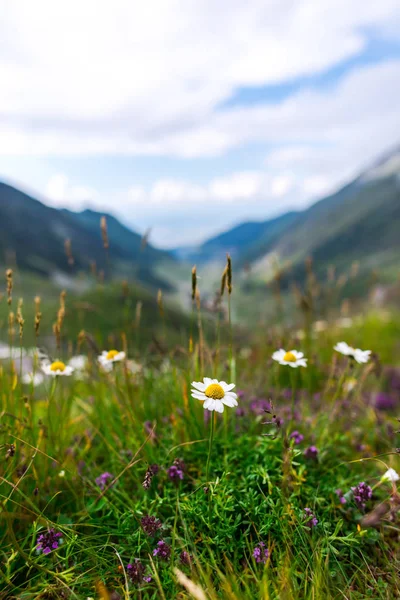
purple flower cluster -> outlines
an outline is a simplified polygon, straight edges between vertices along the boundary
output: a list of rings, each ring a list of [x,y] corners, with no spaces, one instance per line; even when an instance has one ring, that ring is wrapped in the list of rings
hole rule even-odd
[[[312,445],[313,446],[309,446],[304,452],[304,455],[306,459],[312,460],[316,460],[319,452],[316,446]]]
[[[180,459],[175,459],[174,463],[168,468],[167,473],[169,478],[176,483],[180,482],[179,481],[184,479],[185,463]]]
[[[171,553],[171,549],[170,545],[165,542],[164,540],[160,540],[157,544],[157,546],[153,551],[153,556],[157,556],[163,560],[167,561],[170,557]]]
[[[296,430],[290,434],[290,439],[293,439],[295,444],[299,444],[304,440],[304,436],[299,432]]]
[[[147,515],[147,516],[141,518],[140,522],[143,530],[145,534],[151,537],[154,537],[158,530],[162,528],[162,524],[160,520],[153,516],[151,516]]]
[[[367,502],[372,496],[372,488],[364,482],[360,482],[358,485],[351,488],[353,495],[354,500],[359,510],[364,510]]]
[[[315,527],[318,523],[318,521],[310,508],[305,508],[304,511],[304,519],[306,519],[306,521],[305,525],[310,528]]]
[[[345,504],[347,501],[341,489],[334,490],[337,495],[341,504]]]
[[[105,472],[99,476],[95,479],[95,481],[97,485],[102,491],[106,488],[108,480],[113,479],[114,477],[111,473],[107,472]]]
[[[255,547],[253,551],[253,556],[255,559],[257,563],[261,563],[265,564],[267,560],[269,557],[269,551],[264,542],[259,542]]]
[[[256,415],[262,415],[266,412],[270,412],[271,410],[271,402],[264,398],[253,398],[250,403],[250,410]]]
[[[149,583],[153,579],[149,576],[145,576],[145,566],[141,563],[139,559],[135,559],[134,563],[127,564],[126,571],[128,576],[132,583],[139,584],[143,581]]]
[[[45,533],[39,535],[37,539],[37,544],[36,549],[46,555],[54,550],[58,549],[60,542],[61,544],[62,533],[57,532],[52,528]]]

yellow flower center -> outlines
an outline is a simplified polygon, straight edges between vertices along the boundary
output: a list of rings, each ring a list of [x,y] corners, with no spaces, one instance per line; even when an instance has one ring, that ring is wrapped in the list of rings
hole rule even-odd
[[[65,370],[66,366],[62,361],[56,361],[52,363],[50,367],[51,371],[59,371],[63,372]]]
[[[284,355],[283,360],[289,362],[296,362],[296,356],[292,353],[294,352],[289,351]]]
[[[106,358],[109,360],[111,360],[116,357],[119,353],[119,351],[114,349],[112,349],[107,353]]]
[[[220,399],[224,398],[225,394],[225,393],[221,385],[217,384],[213,383],[215,384],[211,384],[206,388],[205,393],[205,395],[210,398],[216,399]]]

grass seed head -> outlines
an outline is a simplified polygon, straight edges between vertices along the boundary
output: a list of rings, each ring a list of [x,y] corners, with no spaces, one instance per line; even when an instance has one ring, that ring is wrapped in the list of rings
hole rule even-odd
[[[194,300],[196,296],[197,281],[197,277],[196,266],[193,266],[192,269],[192,300]]]
[[[10,305],[12,301],[13,278],[13,273],[12,269],[7,269],[6,272],[7,289],[8,305]]]
[[[106,217],[102,215],[100,222],[100,226],[103,243],[103,247],[107,250],[109,247],[109,242],[107,228],[107,224]]]

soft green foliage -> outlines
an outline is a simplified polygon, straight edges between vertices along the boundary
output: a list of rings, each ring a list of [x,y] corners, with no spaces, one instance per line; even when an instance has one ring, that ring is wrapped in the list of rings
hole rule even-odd
[[[127,356],[141,364],[132,371],[130,361],[115,363],[112,372],[100,371],[94,347],[81,338],[80,351],[90,356],[87,369],[70,377],[49,378],[38,388],[22,385],[18,362],[3,362],[0,374],[1,405],[1,494],[2,520],[0,588],[6,599],[95,598],[144,598],[195,598],[178,580],[175,565],[198,587],[197,598],[262,599],[399,598],[398,569],[398,496],[393,484],[379,482],[389,465],[400,472],[400,461],[396,449],[396,412],[376,411],[373,407],[374,393],[390,386],[384,366],[399,364],[399,316],[379,314],[364,317],[346,330],[329,323],[320,334],[307,329],[301,341],[292,330],[277,325],[251,332],[249,345],[243,336],[234,335],[234,346],[229,348],[229,324],[222,323],[220,335],[208,326],[204,333],[200,313],[176,325],[179,340],[170,335],[174,311],[157,312],[154,304],[150,317],[139,324],[161,340],[147,349],[140,341],[141,331],[131,326],[135,318],[134,295],[103,289],[86,301],[96,309],[73,313],[67,303],[61,358],[77,350],[77,335],[82,328],[88,331],[100,350],[127,346]],[[208,482],[205,477],[210,426],[201,402],[190,397],[190,383],[206,375],[235,383],[243,393],[238,402],[242,412],[227,408],[217,419]],[[341,504],[335,490],[340,487],[345,493],[363,480],[374,489],[366,508],[367,515],[385,501],[388,509],[371,528],[349,493],[346,504]],[[291,369],[271,361],[271,354],[280,347],[303,349],[310,363],[306,369]],[[376,353],[368,365],[355,365],[331,349],[335,343],[343,340]],[[47,555],[36,553],[37,536],[52,527],[63,534],[63,543]],[[274,413],[286,420],[281,428],[263,423],[273,415],[255,409],[252,398],[273,399]],[[152,581],[133,584],[125,567],[139,557]],[[146,535],[139,520],[148,514],[158,518],[164,526],[153,538]],[[168,470],[178,458],[185,463],[183,480],[170,480]],[[161,538],[171,546],[171,557],[166,561],[152,554]],[[265,564],[256,562],[252,550],[263,541],[271,554]],[[160,466],[147,491],[142,485],[149,465]],[[319,523],[309,529],[303,509],[311,508]],[[107,471],[113,475],[102,492],[95,479]],[[306,458],[303,451],[312,444],[320,450],[317,459]],[[291,419],[291,389],[297,389],[295,420]],[[180,563],[181,551],[191,554],[191,566]],[[296,445],[290,435],[296,429],[305,437]],[[357,383],[352,391],[345,391],[350,375]]]

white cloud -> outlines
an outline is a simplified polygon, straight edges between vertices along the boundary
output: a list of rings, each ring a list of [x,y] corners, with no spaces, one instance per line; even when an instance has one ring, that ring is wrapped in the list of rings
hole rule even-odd
[[[165,154],[183,157],[212,156],[252,139],[268,139],[271,122],[275,122],[271,136],[278,136],[282,127],[287,132],[296,120],[294,135],[307,130],[306,123],[301,127],[298,122],[307,94],[280,108],[222,112],[216,109],[241,86],[277,83],[322,71],[358,53],[365,47],[368,29],[385,36],[396,36],[396,24],[400,24],[400,4],[395,0],[325,0],[318,2],[307,0],[272,2],[254,0],[244,3],[239,0],[150,0],[141,3],[122,0],[107,2],[73,0],[56,2],[49,0],[14,0],[3,13],[0,28],[1,51],[0,72],[2,91],[0,98],[0,153],[60,155],[111,154]],[[337,104],[333,104],[329,113],[317,115],[315,126],[325,127],[330,116],[334,120]],[[335,137],[335,130],[331,129],[324,136]],[[309,93],[310,103],[316,100],[315,94]]]
[[[98,197],[97,191],[90,187],[82,185],[71,185],[67,176],[64,174],[59,173],[52,176],[49,180],[45,189],[45,197],[48,203],[58,207],[67,207],[75,210],[79,210],[87,206],[88,204],[95,203]]]

